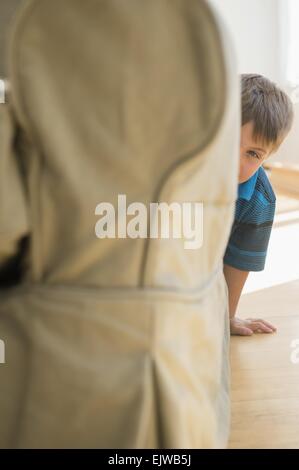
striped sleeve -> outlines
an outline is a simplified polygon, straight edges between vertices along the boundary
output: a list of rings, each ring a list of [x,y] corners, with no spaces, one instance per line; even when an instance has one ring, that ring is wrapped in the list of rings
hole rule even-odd
[[[275,211],[275,196],[271,187],[267,186],[267,181],[262,180],[257,182],[257,186],[250,201],[237,200],[235,219],[224,258],[224,263],[243,271],[261,271],[264,269],[269,241],[272,228]]]

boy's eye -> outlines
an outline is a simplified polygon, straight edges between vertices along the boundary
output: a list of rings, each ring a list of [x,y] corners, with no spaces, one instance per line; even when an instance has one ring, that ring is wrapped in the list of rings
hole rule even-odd
[[[259,153],[258,155],[255,151],[250,150],[247,152],[247,156],[248,155],[251,157],[255,158],[260,159]]]

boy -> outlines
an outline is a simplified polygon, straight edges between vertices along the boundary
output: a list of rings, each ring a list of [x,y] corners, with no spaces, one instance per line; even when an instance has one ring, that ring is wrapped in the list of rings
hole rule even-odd
[[[273,222],[275,207],[275,195],[262,165],[271,154],[276,151],[287,135],[291,127],[293,119],[293,109],[291,101],[288,96],[273,83],[261,75],[251,74],[243,74],[241,78],[242,90],[242,123],[240,145],[240,162],[238,196],[235,212],[235,217],[224,259],[224,273],[228,287],[229,303],[230,327],[231,335],[251,335],[256,332],[269,333],[276,331],[275,327],[267,321],[260,319],[238,319],[235,315],[242,290],[250,271],[260,271],[264,269],[267,248]]]

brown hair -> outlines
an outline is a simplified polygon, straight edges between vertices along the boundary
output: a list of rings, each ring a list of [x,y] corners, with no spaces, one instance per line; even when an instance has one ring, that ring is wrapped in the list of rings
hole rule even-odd
[[[291,128],[293,120],[293,106],[291,101],[287,94],[283,91],[273,82],[261,75],[255,74],[241,74],[242,103],[242,126],[253,120],[253,137],[266,145],[273,144],[273,152],[277,149]]]

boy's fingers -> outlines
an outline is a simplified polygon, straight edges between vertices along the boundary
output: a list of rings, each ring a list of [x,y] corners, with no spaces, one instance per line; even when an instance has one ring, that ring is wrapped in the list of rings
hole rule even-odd
[[[258,332],[272,333],[273,331],[272,329],[267,326],[262,322],[255,321],[251,321],[250,324],[250,328],[254,329],[253,330],[253,331]]]
[[[274,331],[277,331],[277,328],[273,325],[267,321],[262,319],[255,319],[249,318],[251,319],[246,319],[252,322],[258,322],[262,323]]]

